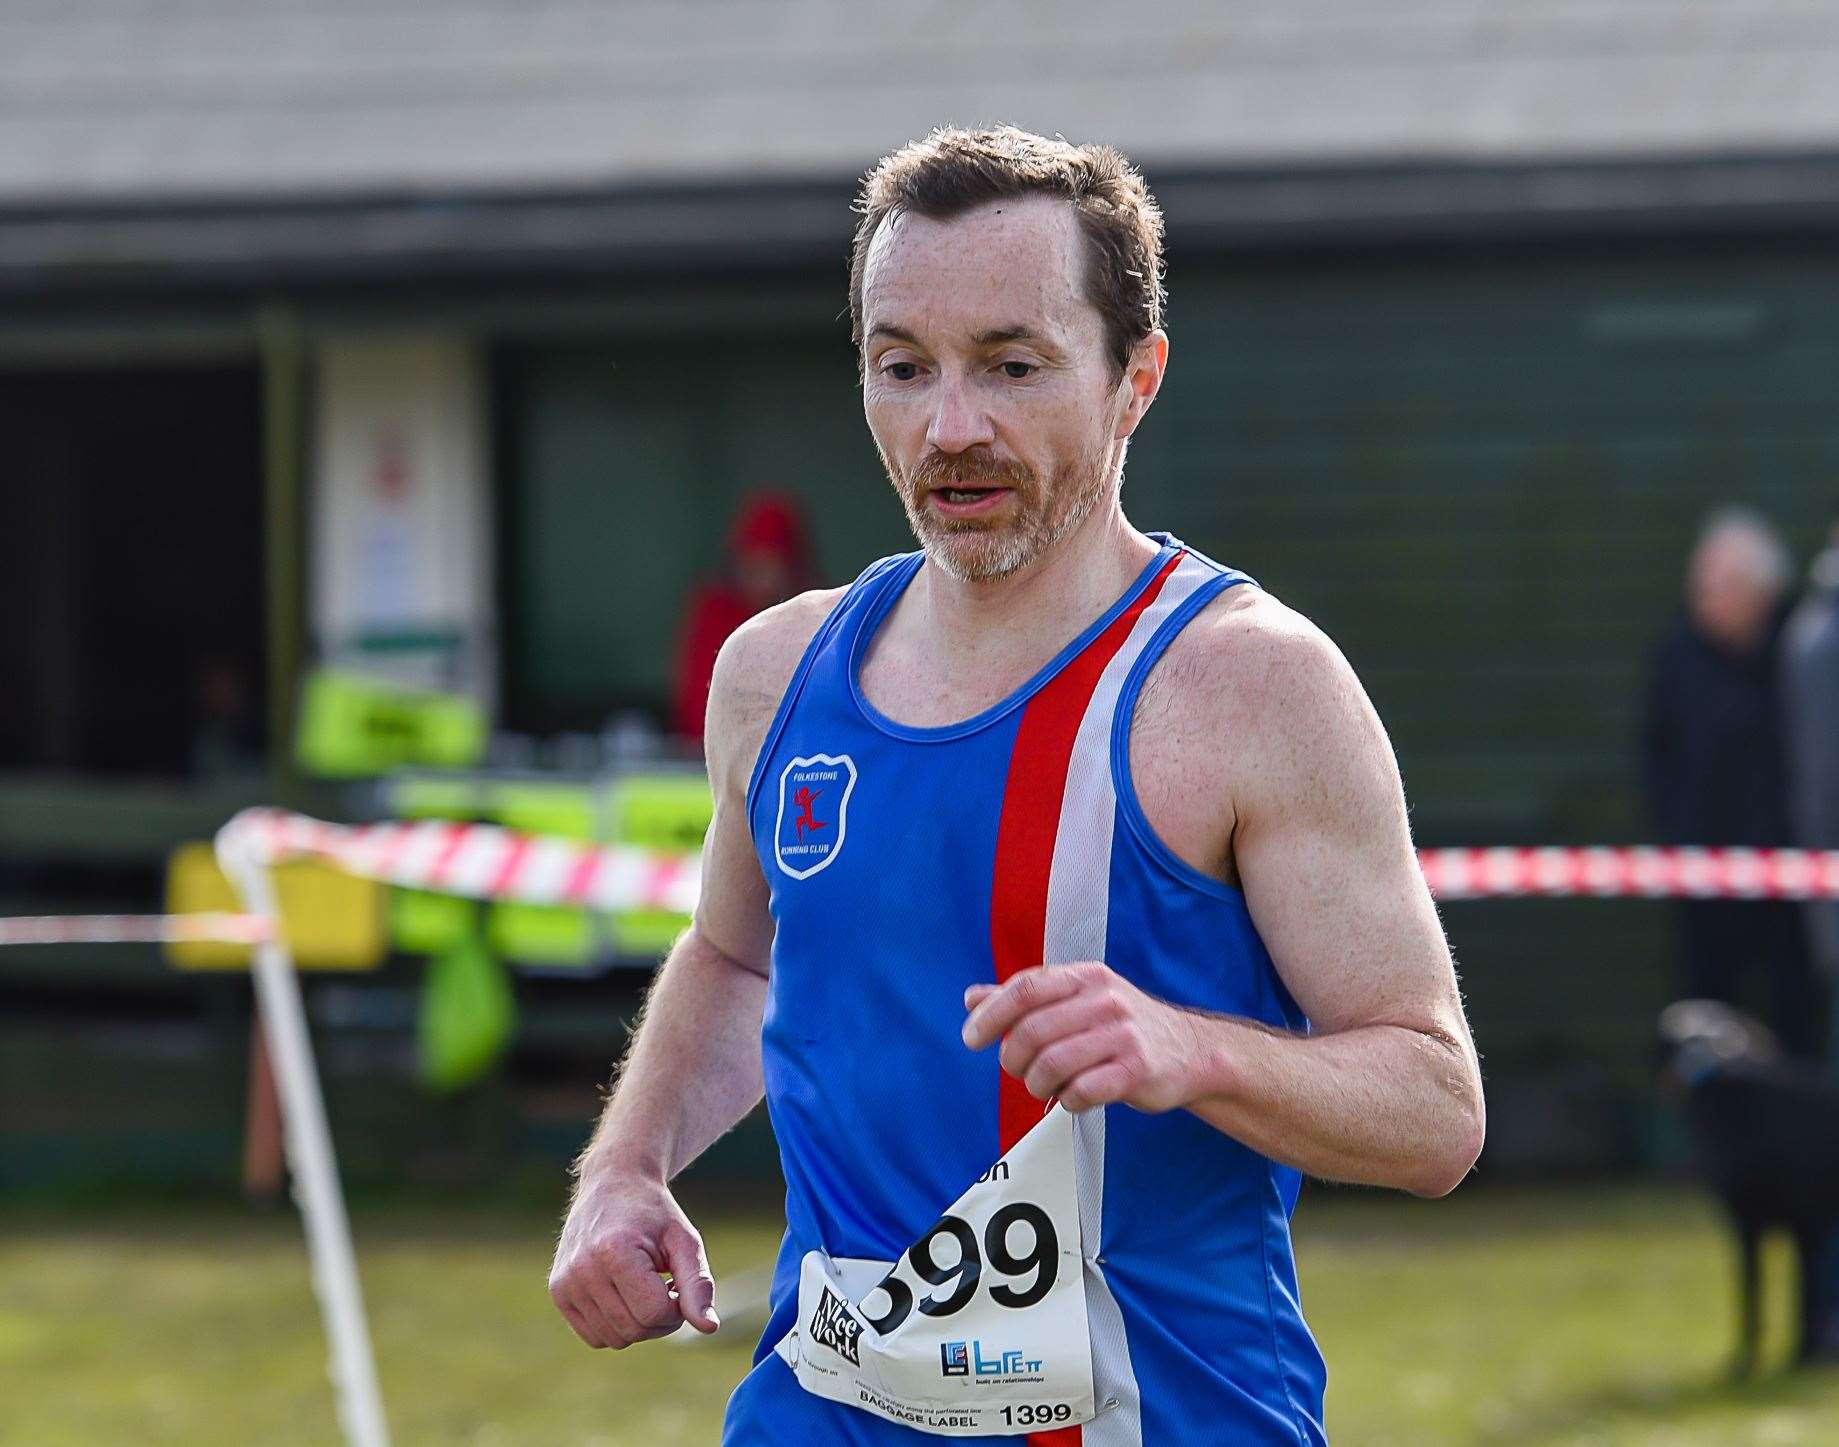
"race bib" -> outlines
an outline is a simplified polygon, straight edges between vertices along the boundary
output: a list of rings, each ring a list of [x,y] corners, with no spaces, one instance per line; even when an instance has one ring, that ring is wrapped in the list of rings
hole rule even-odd
[[[832,1257],[820,1249],[802,1258],[796,1324],[775,1347],[807,1391],[927,1432],[950,1436],[1017,1434],[1084,1423],[1096,1413],[1087,1319],[1083,1253],[1074,1172],[1074,1118],[1056,1103],[1039,1124],[971,1186],[896,1262]]]

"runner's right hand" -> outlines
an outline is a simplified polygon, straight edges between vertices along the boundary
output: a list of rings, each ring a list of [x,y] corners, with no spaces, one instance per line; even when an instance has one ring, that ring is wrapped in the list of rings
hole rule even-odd
[[[551,1298],[577,1335],[591,1347],[616,1349],[671,1334],[685,1321],[705,1335],[717,1331],[720,1322],[713,1308],[713,1282],[700,1236],[663,1182],[635,1175],[611,1173],[597,1177],[584,1176],[565,1221],[549,1280]]]

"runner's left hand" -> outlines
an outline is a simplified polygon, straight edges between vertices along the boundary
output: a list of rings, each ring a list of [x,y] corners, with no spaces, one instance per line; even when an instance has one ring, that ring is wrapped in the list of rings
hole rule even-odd
[[[968,1016],[961,1033],[968,1047],[980,1050],[1002,1037],[1000,1065],[1039,1099],[1058,1097],[1070,1112],[1119,1101],[1152,1114],[1180,1107],[1190,1100],[1203,1052],[1199,1018],[1144,993],[1099,961],[1023,970],[1002,985],[977,984],[965,991]]]

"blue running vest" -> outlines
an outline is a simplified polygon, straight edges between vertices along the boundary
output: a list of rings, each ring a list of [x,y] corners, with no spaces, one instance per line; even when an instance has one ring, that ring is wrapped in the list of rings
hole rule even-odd
[[[749,785],[746,810],[777,924],[762,1037],[766,1099],[786,1179],[786,1230],[774,1276],[769,1321],[751,1369],[728,1404],[723,1444],[909,1444],[942,1440],[805,1392],[772,1347],[794,1323],[800,1261],[808,1250],[892,1261],[1046,1109],[1000,1069],[995,1048],[973,1054],[961,1042],[964,989],[1034,965],[1100,959],[1146,992],[1174,1003],[1304,1031],[1309,1024],[1280,981],[1240,892],[1189,867],[1152,832],[1130,784],[1127,739],[1142,680],[1179,631],[1223,589],[1253,582],[1159,533],[1160,550],[1121,599],[1013,695],[972,718],[946,727],[912,728],[878,714],[857,682],[869,640],[924,561],[918,552],[877,561],[848,590],[808,646],[767,733]],[[1288,1225],[1301,1178],[1181,1110],[1153,1116],[1117,1104],[1079,1116],[1077,1151],[1082,1233],[1099,1258],[1086,1274],[1099,1415],[1084,1426],[1032,1434],[1035,1447],[1323,1443],[1324,1363],[1302,1315]]]

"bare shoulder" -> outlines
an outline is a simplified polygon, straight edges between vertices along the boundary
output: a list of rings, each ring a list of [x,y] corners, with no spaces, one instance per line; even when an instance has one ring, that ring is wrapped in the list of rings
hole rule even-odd
[[[1240,586],[1225,590],[1179,633],[1148,674],[1132,722],[1130,767],[1146,816],[1177,854],[1204,872],[1237,883],[1236,843],[1259,819],[1282,815],[1298,822],[1318,812],[1353,806],[1388,811],[1397,778],[1389,743],[1354,670],[1328,635],[1305,616],[1256,587]]]
[[[712,775],[731,775],[738,768],[743,784],[779,703],[808,645],[848,589],[842,587],[809,591],[774,606],[748,620],[725,641],[718,655],[711,683],[705,742]]]
[[[1365,693],[1344,655],[1328,635],[1309,618],[1258,588],[1239,585],[1218,596],[1171,644],[1167,656],[1172,669],[1214,710],[1226,709],[1232,718],[1246,722],[1282,720],[1291,732],[1309,716],[1327,723]]]

